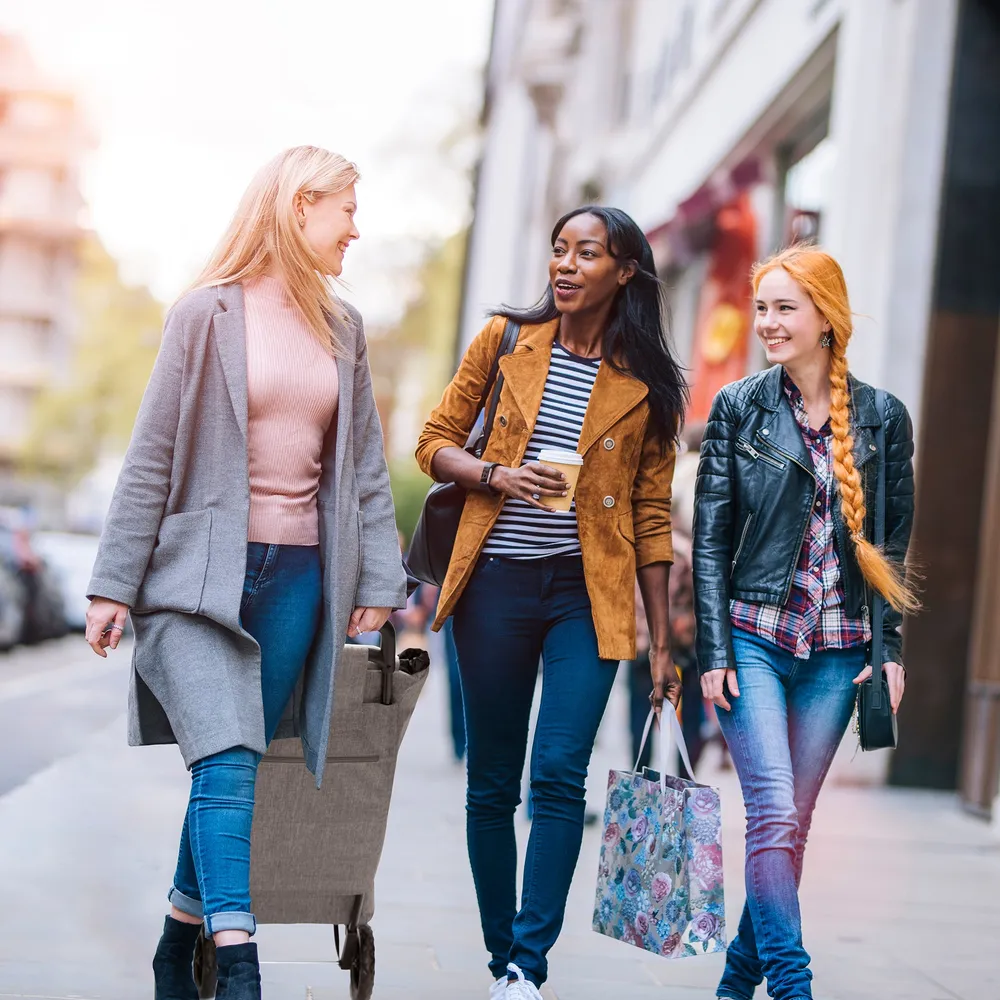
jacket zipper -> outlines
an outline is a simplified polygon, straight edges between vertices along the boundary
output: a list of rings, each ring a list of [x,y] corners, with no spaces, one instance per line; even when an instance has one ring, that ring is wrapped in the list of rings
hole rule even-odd
[[[812,497],[802,531],[799,545],[795,551],[795,559],[786,589],[783,604],[787,604],[794,581],[794,574],[796,565],[807,535],[811,513],[816,501],[817,488],[814,477],[814,485]]]
[[[784,451],[772,443],[768,442],[770,446],[783,457],[787,459],[801,468],[812,478],[815,484],[815,472],[791,454]]]
[[[731,575],[734,570],[745,542],[754,515],[751,511],[747,516],[742,530],[739,543],[731,565]]]
[[[815,504],[818,490],[815,473],[793,456],[776,447],[771,445],[781,455],[800,467],[809,475],[813,485],[812,496],[801,534],[799,546],[795,550],[795,559],[786,589],[783,604],[787,603],[794,581],[794,569],[806,537],[812,510]]]
[[[759,451],[747,442],[740,438],[737,438],[737,448],[749,455],[755,460],[763,461],[775,468],[784,469],[785,465],[766,453]]]

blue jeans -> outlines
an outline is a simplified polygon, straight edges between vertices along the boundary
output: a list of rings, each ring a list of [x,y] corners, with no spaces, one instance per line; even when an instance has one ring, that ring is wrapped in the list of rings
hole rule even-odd
[[[756,986],[766,978],[769,995],[777,1000],[808,1000],[812,997],[809,957],[803,946],[798,892],[806,841],[818,794],[851,717],[856,694],[853,679],[865,665],[865,647],[813,652],[808,660],[800,660],[771,643],[741,630],[733,629],[733,649],[738,670],[739,698],[731,698],[732,711],[716,710],[742,787],[747,817],[745,880],[747,899],[736,937],[729,946],[725,970],[716,995],[737,1000],[751,1000]]]
[[[581,557],[533,560],[481,557],[454,614],[454,637],[458,651],[467,730],[467,838],[490,969],[495,979],[504,976],[509,961],[519,966],[529,980],[540,986],[547,976],[547,955],[561,930],[568,893],[581,846],[587,771],[593,745],[615,678],[617,662],[600,658]],[[531,708],[541,655],[543,686],[529,771],[534,812],[525,863],[520,911],[516,904],[517,852],[513,817],[519,803]]]
[[[256,931],[250,898],[250,844],[256,775],[260,754],[239,745],[197,761],[192,766],[192,788],[182,831],[178,863],[169,899],[172,905],[191,916],[204,918],[207,933],[230,930]],[[257,641],[261,650],[261,684],[266,740],[271,740],[303,668],[317,628],[322,594],[319,547],[249,543],[241,609],[241,624]]]

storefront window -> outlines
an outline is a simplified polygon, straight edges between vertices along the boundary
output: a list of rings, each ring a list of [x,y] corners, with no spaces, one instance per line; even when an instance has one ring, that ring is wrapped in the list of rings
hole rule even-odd
[[[817,240],[821,238],[824,213],[828,209],[835,159],[835,146],[828,136],[822,140],[809,152],[787,169],[784,186],[785,218],[784,245],[805,240]]]

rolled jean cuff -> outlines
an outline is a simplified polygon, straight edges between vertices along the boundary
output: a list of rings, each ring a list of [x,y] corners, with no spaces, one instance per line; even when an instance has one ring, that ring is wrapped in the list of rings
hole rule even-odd
[[[252,937],[256,930],[256,921],[254,915],[248,912],[221,912],[204,916],[204,921],[207,933],[211,935],[223,931],[234,930],[247,932]]]
[[[188,896],[174,886],[170,890],[167,897],[170,904],[178,910],[192,917],[200,919],[204,918],[203,905],[201,900]]]

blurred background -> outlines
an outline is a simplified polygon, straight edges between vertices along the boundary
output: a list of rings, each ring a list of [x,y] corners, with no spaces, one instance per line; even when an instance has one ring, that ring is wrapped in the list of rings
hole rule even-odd
[[[645,228],[669,292],[673,333],[693,383],[691,423],[704,419],[715,390],[765,364],[750,330],[748,271],[752,261],[797,239],[818,239],[844,266],[858,323],[849,353],[854,373],[897,394],[909,407],[917,434],[915,560],[923,575],[924,612],[905,626],[908,685],[898,751],[866,766],[866,782],[949,792],[934,803],[970,815],[1000,844],[1000,26],[998,0],[453,0],[348,2],[180,0],[165,6],[117,0],[0,0],[0,646],[16,674],[66,663],[66,630],[82,628],[85,587],[103,517],[158,344],[164,311],[196,274],[256,168],[283,147],[306,141],[332,148],[359,162],[360,239],[347,258],[344,293],[365,315],[401,531],[409,536],[428,485],[411,458],[419,429],[491,305],[533,303],[545,286],[550,227],[562,212],[584,202],[614,203]],[[399,623],[419,634],[434,600],[425,597]],[[39,751],[42,762],[82,745],[84,733],[66,749]],[[26,765],[8,780],[15,785],[39,768]],[[86,733],[109,721],[102,707]]]

